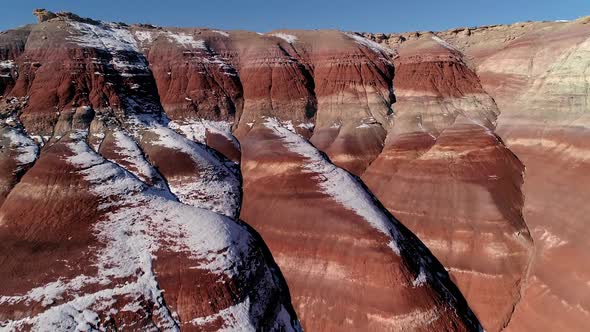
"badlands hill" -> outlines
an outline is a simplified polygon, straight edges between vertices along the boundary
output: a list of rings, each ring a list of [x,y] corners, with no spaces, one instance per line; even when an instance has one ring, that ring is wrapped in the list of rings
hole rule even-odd
[[[590,179],[588,102],[590,69],[590,25],[586,18],[573,22],[543,22],[426,33],[380,35],[333,31],[284,30],[265,33],[189,28],[167,28],[95,21],[72,14],[35,10],[39,23],[0,33],[0,330],[116,330],[411,331],[493,331],[588,330],[590,303],[588,255]]]

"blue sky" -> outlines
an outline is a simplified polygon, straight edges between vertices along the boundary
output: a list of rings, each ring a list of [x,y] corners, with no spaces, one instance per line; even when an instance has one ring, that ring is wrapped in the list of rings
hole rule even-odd
[[[510,23],[527,20],[547,20],[570,19],[590,15],[590,0],[406,0],[402,1],[388,0],[352,0],[332,1],[310,0],[206,0],[102,0],[98,1],[86,0],[0,0],[0,31],[36,21],[31,14],[32,9],[40,7],[55,11],[72,11],[82,16],[111,21],[121,21],[129,23],[149,23],[166,26],[216,27],[222,29],[244,29],[263,32],[275,29],[286,28],[314,29],[333,28],[345,30],[379,32],[394,32],[424,30],[439,30],[462,26],[472,26],[503,23]]]

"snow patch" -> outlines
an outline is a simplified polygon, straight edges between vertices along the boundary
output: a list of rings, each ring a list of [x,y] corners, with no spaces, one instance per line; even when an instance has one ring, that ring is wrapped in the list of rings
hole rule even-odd
[[[232,123],[225,121],[214,121],[202,119],[195,119],[197,120],[173,121],[169,122],[168,126],[172,129],[183,134],[183,135],[189,139],[206,145],[206,133],[209,132],[221,135],[229,141],[238,149],[240,149],[239,141],[233,136],[231,131]]]
[[[306,129],[310,130],[314,128],[315,126],[315,124],[310,122],[308,123],[301,123],[296,126],[299,128]]]
[[[126,29],[121,28],[115,24],[111,23],[102,23],[98,25],[73,21],[68,21],[68,23],[77,33],[69,36],[66,39],[80,46],[100,49],[111,52],[139,52],[136,42],[132,34]]]
[[[224,31],[216,30],[211,30],[215,33],[219,34],[223,36],[228,37],[230,36],[229,33],[228,33]]]
[[[558,236],[550,232],[549,230],[545,229],[535,229],[535,232],[539,232],[542,231],[542,235],[540,233],[539,240],[543,241],[544,244],[547,249],[560,247],[565,245],[568,244],[568,241],[562,239]]]
[[[194,38],[194,36],[184,33],[180,33],[166,32],[165,36],[170,40],[179,44],[187,48],[200,49],[207,50],[204,40],[198,40]]]
[[[168,183],[172,192],[184,203],[214,211],[227,216],[236,217],[240,201],[240,181],[227,166],[209,152],[205,147],[190,140],[169,128],[161,126],[155,126],[146,130],[158,136],[158,140],[151,143],[188,155],[194,162],[199,172],[193,175],[178,176],[173,178],[168,178]]]
[[[456,52],[460,52],[459,50],[444,40],[437,36],[433,36],[430,38],[442,46],[448,49]]]
[[[16,154],[17,165],[21,167],[31,163],[35,161],[39,152],[39,148],[35,142],[20,130],[14,128],[6,127],[4,133],[4,137],[10,141],[9,146]]]
[[[13,60],[6,60],[4,61],[0,61],[0,69],[12,69],[14,67],[15,63]]]
[[[304,157],[309,160],[303,165],[305,172],[316,174],[315,177],[323,191],[346,208],[352,211],[362,218],[374,228],[388,236],[391,240],[389,246],[398,256],[400,252],[397,241],[401,236],[390,219],[381,212],[375,205],[373,199],[364,189],[357,180],[347,172],[337,167],[326,160],[319,151],[310,144],[302,137],[296,134],[292,131],[286,128],[277,120],[273,118],[266,118],[264,125],[271,130],[285,142],[288,149]]]
[[[137,39],[138,40],[143,43],[149,43],[153,42],[153,33],[149,31],[135,31],[134,34]]]
[[[422,268],[421,268],[419,273],[418,275],[412,283],[413,287],[418,287],[422,286],[427,282],[427,278],[426,274]]]
[[[224,326],[217,331],[255,331],[256,327],[251,324],[249,317],[250,303],[250,299],[246,298],[243,302],[229,307],[219,312],[209,316],[196,318],[190,321],[191,324],[197,327],[208,324],[222,318],[224,322]]]
[[[35,315],[14,321],[3,321],[3,328],[10,330],[96,330],[100,322],[100,313],[117,311],[109,306],[115,305],[115,297],[128,301],[121,311],[142,311],[151,312],[157,330],[178,331],[180,323],[164,304],[163,295],[153,270],[153,259],[159,250],[169,251],[192,259],[197,267],[219,275],[224,274],[233,279],[244,267],[245,259],[257,259],[250,253],[253,239],[244,226],[212,212],[179,203],[158,189],[149,188],[122,168],[104,159],[90,149],[81,133],[70,134],[71,143],[66,143],[72,154],[65,161],[79,168],[78,173],[91,184],[91,191],[101,199],[100,209],[105,214],[94,226],[94,234],[102,245],[88,249],[95,253],[96,261],[92,263],[97,269],[96,277],[81,275],[68,281],[61,279],[34,289],[24,295],[7,297],[0,297],[0,303],[5,304],[40,302],[49,308]],[[248,297],[243,301],[220,311],[216,316],[223,318],[226,330],[257,330],[265,313],[273,298],[268,296],[276,285],[270,270],[262,266],[265,270],[260,280],[258,275],[251,286],[257,300],[252,304]],[[277,310],[275,322],[287,330],[292,330],[293,324],[288,316]],[[247,261],[257,267],[261,263]],[[145,300],[152,305],[140,305]]]
[[[281,39],[282,39],[288,43],[292,44],[292,43],[296,42],[298,38],[296,36],[284,33],[277,32],[279,33],[273,33],[269,35],[272,36],[277,37]]]
[[[140,53],[136,41],[131,32],[112,23],[102,23],[97,25],[72,21],[68,22],[75,32],[66,39],[82,47],[88,47],[103,50],[110,53],[113,58],[108,62],[113,68],[119,71],[121,76],[125,77],[140,76],[148,75],[149,67],[144,57]]]
[[[115,146],[117,147],[116,153],[120,155],[123,160],[128,163],[128,167],[123,166],[129,171],[134,174],[147,183],[151,183],[153,179],[160,179],[160,178],[157,172],[149,162],[145,158],[141,150],[135,141],[121,130],[116,130],[113,134]]]
[[[359,44],[369,48],[370,49],[374,52],[383,55],[391,56],[393,53],[392,51],[371,40],[354,33],[346,33],[347,36],[353,39]]]

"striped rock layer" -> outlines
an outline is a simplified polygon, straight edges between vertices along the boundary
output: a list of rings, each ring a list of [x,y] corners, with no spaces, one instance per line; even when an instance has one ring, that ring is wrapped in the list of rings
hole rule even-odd
[[[453,182],[439,180],[431,174],[421,175],[413,170],[433,166],[433,159],[428,157],[441,139],[430,138],[416,132],[392,146],[403,151],[401,155],[384,149],[384,153],[363,176],[367,183],[399,219],[418,235],[446,266],[487,330],[532,331],[584,331],[589,329],[590,301],[588,258],[588,227],[589,171],[588,122],[590,19],[586,17],[570,22],[531,22],[473,28],[462,28],[434,33],[419,32],[400,34],[365,36],[399,52],[401,64],[397,68],[396,83],[423,91],[433,91],[424,87],[424,82],[453,82],[457,89],[443,89],[444,84],[437,84],[436,93],[447,90],[440,99],[458,99],[452,90],[461,91],[461,99],[472,93],[457,83],[457,78],[466,77],[450,71],[422,76],[421,82],[409,83],[398,76],[407,59],[403,54],[417,50],[416,45],[430,44],[433,38],[453,53],[458,53],[471,76],[475,76],[481,91],[493,98],[499,114],[492,126],[486,125],[478,115],[466,117],[493,131],[503,144],[476,143],[474,135],[458,135],[452,126],[441,134],[454,139],[444,144],[445,157],[439,153],[439,164],[447,157],[451,163],[447,174],[452,174]],[[482,246],[482,237],[470,245],[455,241],[452,234],[458,229],[445,229],[447,241],[428,243],[434,229],[430,225],[421,236],[423,226],[416,223],[431,222],[428,215],[443,213],[459,222],[468,212],[467,226],[478,220],[486,222],[497,235],[506,234],[504,241]],[[380,180],[389,178],[402,179],[414,178],[413,186],[422,186],[426,190],[395,188],[417,193],[413,196],[392,194]],[[449,189],[449,183],[454,183],[473,172],[478,174],[468,182],[486,191],[485,196],[465,187]],[[511,273],[515,278],[523,266],[527,266],[520,280],[514,279],[515,284],[487,290],[487,285],[502,284]],[[501,308],[498,294],[510,292],[513,310],[493,311]],[[418,48],[422,66],[439,54],[438,50]],[[400,164],[399,160],[414,159],[406,171],[383,167]],[[431,108],[431,100],[422,96],[423,102],[414,105],[422,113]],[[508,245],[519,237],[508,237],[509,233],[520,234],[521,249]],[[459,261],[474,267],[469,271],[456,271]],[[421,211],[411,211],[406,204],[425,204]],[[404,106],[403,95],[397,93],[401,118]],[[469,253],[471,248],[489,251],[487,255]],[[469,232],[484,235],[483,228],[474,226]],[[498,211],[481,209],[483,201]],[[440,105],[440,112],[449,114],[449,106]],[[466,172],[454,172],[463,165],[470,167]],[[467,255],[460,258],[453,253],[467,250]],[[487,109],[486,103],[478,102],[480,110]],[[462,119],[461,131],[469,130]],[[466,145],[468,150],[458,149],[457,145]],[[495,256],[495,262],[481,258]],[[436,121],[441,126],[449,121]]]
[[[381,205],[354,174],[361,174],[381,152],[393,115],[393,52],[357,34],[334,31],[277,31],[262,35],[250,32],[168,28],[100,22],[69,13],[39,13],[40,23],[0,33],[0,143],[0,238],[0,327],[9,330],[43,329],[64,330],[144,329],[155,330],[353,330],[415,330],[480,331],[479,322],[445,270],[425,246]]]

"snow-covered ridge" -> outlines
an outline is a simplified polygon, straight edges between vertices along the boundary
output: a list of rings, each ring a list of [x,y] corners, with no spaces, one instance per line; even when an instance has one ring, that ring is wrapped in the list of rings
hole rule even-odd
[[[206,144],[206,133],[209,132],[221,135],[229,141],[238,149],[240,148],[239,142],[237,140],[232,134],[231,127],[232,127],[232,123],[225,121],[215,121],[203,119],[195,119],[197,120],[185,121],[172,121],[167,124],[172,129],[182,133],[186,137],[191,140],[204,144]]]
[[[121,130],[116,130],[113,134],[115,145],[117,149],[116,153],[120,155],[121,158],[129,164],[128,168],[123,165],[126,169],[137,176],[146,183],[150,183],[154,179],[161,180],[159,175],[152,165],[145,159],[141,150],[135,141],[131,137]]]
[[[105,215],[94,226],[94,233],[102,246],[90,248],[95,259],[92,263],[97,269],[97,274],[91,276],[82,274],[70,279],[59,278],[54,281],[31,290],[23,295],[0,296],[0,304],[5,305],[41,303],[41,313],[14,321],[4,321],[1,326],[8,331],[25,329],[62,331],[71,330],[94,330],[105,319],[104,312],[116,315],[115,303],[122,301],[127,302],[119,311],[134,311],[144,315],[153,315],[154,329],[178,332],[185,323],[197,326],[208,322],[207,317],[193,319],[187,322],[180,322],[176,313],[164,304],[163,295],[154,272],[153,261],[157,252],[168,251],[189,259],[195,268],[207,270],[214,274],[224,274],[231,278],[252,268],[243,264],[252,258],[253,239],[245,227],[215,213],[180,203],[158,189],[150,189],[122,168],[96,154],[84,141],[84,133],[76,133],[69,136],[70,141],[67,146],[73,154],[64,161],[79,169],[78,173],[90,184],[90,189],[101,201],[101,208]],[[275,300],[267,295],[277,290],[271,271],[259,262],[253,262],[254,266],[265,269],[264,279],[252,279],[250,294],[255,294],[256,303],[247,297],[241,302],[220,311],[214,318],[223,318],[223,330],[260,329],[260,317],[267,312],[269,303]],[[297,327],[282,307],[276,309],[275,323],[290,331]],[[147,306],[143,301],[151,302],[154,307]]]
[[[409,287],[431,287],[440,293],[452,308],[458,300],[449,289],[448,286],[451,282],[441,266],[437,265],[428,250],[419,240],[411,238],[401,232],[402,225],[396,220],[385,214],[378,206],[371,195],[364,188],[360,182],[349,173],[337,167],[331,163],[314,147],[304,138],[285,127],[275,118],[266,118],[264,124],[269,129],[283,142],[288,149],[306,159],[301,165],[303,172],[309,173],[317,179],[317,183],[324,193],[330,196],[337,202],[341,203],[343,207],[353,212],[381,233],[385,234],[390,241],[388,245],[396,255],[406,255],[411,254],[411,261],[416,262],[414,279],[408,280]]]
[[[264,125],[271,130],[285,142],[290,151],[294,152],[304,157],[308,160],[304,165],[305,172],[314,173],[326,180],[318,182],[324,192],[332,197],[346,208],[352,211],[361,217],[374,228],[388,236],[391,240],[389,246],[396,254],[400,254],[399,247],[397,241],[400,236],[392,221],[379,210],[375,205],[372,198],[357,181],[347,172],[337,167],[325,159],[318,150],[309,143],[302,137],[288,129],[277,120],[273,118],[266,118]]]
[[[135,31],[134,34],[137,40],[143,43],[151,43],[153,40],[153,33],[149,31],[148,31],[138,30],[140,31]]]
[[[212,32],[219,34],[223,36],[228,37],[230,36],[229,33],[225,32],[226,31],[216,30],[212,30]]]
[[[168,183],[172,192],[184,203],[208,209],[227,216],[235,217],[240,203],[240,181],[227,166],[214,156],[202,146],[190,140],[167,127],[161,126],[155,126],[147,130],[159,138],[151,143],[159,146],[178,151],[188,156],[193,160],[199,171],[194,175],[187,175],[183,178],[178,177],[168,178]]]
[[[444,47],[452,51],[459,52],[460,52],[459,50],[441,38],[435,35],[434,34],[431,38],[439,44]]]
[[[110,52],[139,52],[136,42],[131,33],[126,28],[122,28],[113,23],[107,23],[105,22],[98,25],[73,21],[68,21],[68,23],[77,33],[71,35],[66,39],[80,46],[85,47],[100,49]]]
[[[357,34],[353,33],[346,33],[347,36],[353,39],[359,44],[364,46],[370,49],[374,52],[379,54],[384,55],[390,56],[393,55],[393,51],[386,48],[375,42]]]
[[[6,127],[4,131],[4,137],[10,141],[9,146],[16,154],[16,160],[19,167],[21,167],[31,163],[35,161],[39,152],[39,149],[36,143],[19,129],[12,128]]]
[[[148,31],[140,30],[134,32],[135,37],[140,44],[149,44],[161,36],[165,38],[169,41],[177,44],[188,50],[184,51],[198,56],[193,57],[196,61],[201,62],[206,65],[216,65],[223,74],[229,76],[237,76],[237,72],[227,61],[227,59],[221,56],[208,47],[206,41],[202,39],[195,39],[195,36],[182,32],[160,31]],[[223,31],[216,30],[212,30],[212,32],[220,34],[229,38],[229,34]],[[207,72],[200,72],[203,74],[207,74]]]
[[[111,54],[112,58],[109,63],[113,68],[121,72],[121,76],[128,77],[148,74],[148,65],[143,56],[140,52],[136,41],[132,33],[128,30],[113,23],[102,23],[98,25],[73,21],[67,22],[75,33],[66,39],[82,47],[99,49],[107,52]]]
[[[204,40],[195,39],[194,36],[184,33],[176,33],[168,31],[164,34],[170,41],[175,42],[187,48],[200,49],[206,50],[207,48]]]
[[[288,43],[292,44],[292,43],[296,42],[298,38],[296,36],[289,34],[279,32],[275,33],[272,33],[268,35],[276,37],[282,39]]]

